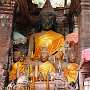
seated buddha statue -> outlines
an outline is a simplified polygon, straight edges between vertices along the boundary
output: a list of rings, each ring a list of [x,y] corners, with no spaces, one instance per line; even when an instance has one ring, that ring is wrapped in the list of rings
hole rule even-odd
[[[10,71],[9,72],[9,81],[17,81],[18,79],[19,78],[24,75],[25,75],[26,71],[25,73],[26,68],[25,64],[27,60],[26,59],[25,54],[21,51],[14,51],[14,62],[15,62],[12,66]],[[29,72],[27,70],[27,73],[30,73],[32,69],[30,64],[29,67],[30,65]]]
[[[63,34],[61,30],[60,29],[59,25],[56,19],[56,13],[50,4],[51,3],[47,3],[47,0],[42,10],[41,11],[39,16],[40,16],[38,21],[36,22],[34,28],[30,31],[32,32],[29,32],[33,34],[29,35],[29,43],[28,56],[33,56],[32,53],[34,53],[35,57],[38,57],[39,56],[40,48],[39,48],[41,45],[46,43],[47,40],[47,45],[53,43],[52,41],[55,40],[54,37],[57,38],[59,38],[59,36],[62,38],[64,38],[62,34]],[[56,41],[54,42],[58,45],[60,44],[57,43],[59,41],[57,40],[57,42]],[[51,46],[56,49],[58,48],[55,48],[59,46],[54,47],[56,46]],[[59,35],[55,32],[60,32],[58,33],[62,35]],[[52,36],[55,34],[57,36]],[[52,50],[51,52],[53,52]]]
[[[72,54],[69,59],[69,62],[64,69],[64,73],[65,77],[67,80],[69,84],[76,83],[78,75],[78,70],[79,66],[76,62],[76,60],[74,56]]]
[[[42,47],[41,52],[41,62],[39,66],[39,72],[43,75],[44,79],[46,78],[48,74],[55,73],[55,68],[53,64],[49,62],[48,57],[49,53],[48,55],[48,49],[46,47]]]
[[[15,62],[12,66],[10,71],[9,72],[9,80],[16,80],[20,75],[24,73],[24,57],[20,51],[15,51],[14,54],[15,58],[14,56],[14,62]]]

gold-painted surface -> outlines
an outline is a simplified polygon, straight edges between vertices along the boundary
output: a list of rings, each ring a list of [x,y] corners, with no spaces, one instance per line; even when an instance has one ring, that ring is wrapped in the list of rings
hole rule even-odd
[[[17,62],[16,63],[12,65],[12,68],[9,73],[9,80],[15,80],[17,78],[17,74],[18,72],[18,76],[19,74],[24,72],[24,62],[21,62],[19,61]]]
[[[55,67],[52,65],[54,64],[52,64],[48,61],[46,61],[46,62],[40,65],[39,67],[39,71],[43,76],[44,77],[46,78],[48,76],[48,72],[49,73],[55,72]]]
[[[30,74],[32,71],[32,66],[30,65],[27,67],[25,67],[24,62],[21,62],[20,61],[16,62],[16,63],[12,65],[12,68],[9,72],[9,80],[14,80],[18,78],[20,77],[18,76],[25,74],[26,73]]]
[[[49,52],[49,54],[53,54],[55,52],[59,49],[61,49],[59,48],[64,46],[64,36],[51,30],[49,31],[48,31],[44,33],[41,35],[36,35],[35,38],[35,47],[34,58],[36,58],[40,57],[40,51],[41,47],[47,47]]]
[[[78,74],[78,68],[79,68],[78,64],[74,63],[69,63],[65,69],[64,70],[64,74],[67,79],[69,83],[74,82],[76,82]]]

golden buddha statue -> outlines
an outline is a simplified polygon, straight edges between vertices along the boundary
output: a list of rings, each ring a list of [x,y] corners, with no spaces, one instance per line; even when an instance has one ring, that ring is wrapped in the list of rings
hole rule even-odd
[[[32,68],[30,64],[28,67],[28,69],[25,65],[25,64],[27,60],[25,59],[28,59],[24,57],[26,56],[22,53],[24,52],[19,51],[15,51],[14,54],[15,57],[14,58],[15,63],[13,64],[11,70],[9,72],[9,81],[16,80],[21,76],[25,74],[25,73],[29,74],[28,73],[32,72]],[[27,71],[25,70],[27,69]]]
[[[13,64],[11,69],[9,73],[9,80],[16,80],[20,75],[24,73],[24,57],[20,51],[15,51],[14,54],[15,57],[14,58],[15,63]]]
[[[55,73],[55,68],[53,64],[48,61],[48,55],[49,57],[48,52],[48,51],[47,47],[42,47],[41,54],[41,64],[39,66],[39,71],[43,76],[45,80],[46,78],[49,73]]]
[[[69,57],[69,62],[64,70],[64,74],[69,84],[70,83],[76,83],[77,78],[78,74],[78,70],[79,66],[75,61],[76,61],[74,56],[72,54],[70,58]]]

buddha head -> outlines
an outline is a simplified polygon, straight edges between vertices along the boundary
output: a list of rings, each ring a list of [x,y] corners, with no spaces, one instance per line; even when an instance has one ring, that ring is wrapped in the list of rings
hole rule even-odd
[[[74,55],[72,53],[69,58],[69,62],[71,63],[75,63],[76,61],[76,59]]]
[[[25,57],[24,53],[22,51],[16,50],[18,51],[14,51],[14,60],[15,62],[19,61],[23,61]]]
[[[56,19],[56,13],[53,9],[49,0],[46,0],[46,2],[40,13],[40,17],[42,25],[42,28],[45,30],[51,29]]]
[[[44,62],[48,60],[48,54],[49,56],[48,49],[47,47],[42,47],[41,50],[41,61]]]
[[[14,61],[17,62],[20,58],[21,55],[20,54],[21,52],[17,50],[18,51],[14,51]]]
[[[44,30],[48,30],[53,28],[53,24],[54,24],[56,16],[55,18],[55,15],[51,12],[47,12],[45,13],[44,11],[42,16],[41,14],[41,18],[42,28]]]

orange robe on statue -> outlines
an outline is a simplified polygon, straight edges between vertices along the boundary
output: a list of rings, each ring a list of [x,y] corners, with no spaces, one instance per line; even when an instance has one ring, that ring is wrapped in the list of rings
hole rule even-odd
[[[34,58],[40,58],[40,51],[41,47],[48,47],[49,54],[52,54],[59,50],[61,47],[64,47],[64,36],[51,30],[49,31],[44,32],[40,33],[37,33],[35,36],[35,47]]]
[[[78,73],[78,71],[79,65],[75,63],[69,63],[64,70],[64,74],[68,82],[69,83],[75,82],[73,83],[75,83],[77,79]]]

